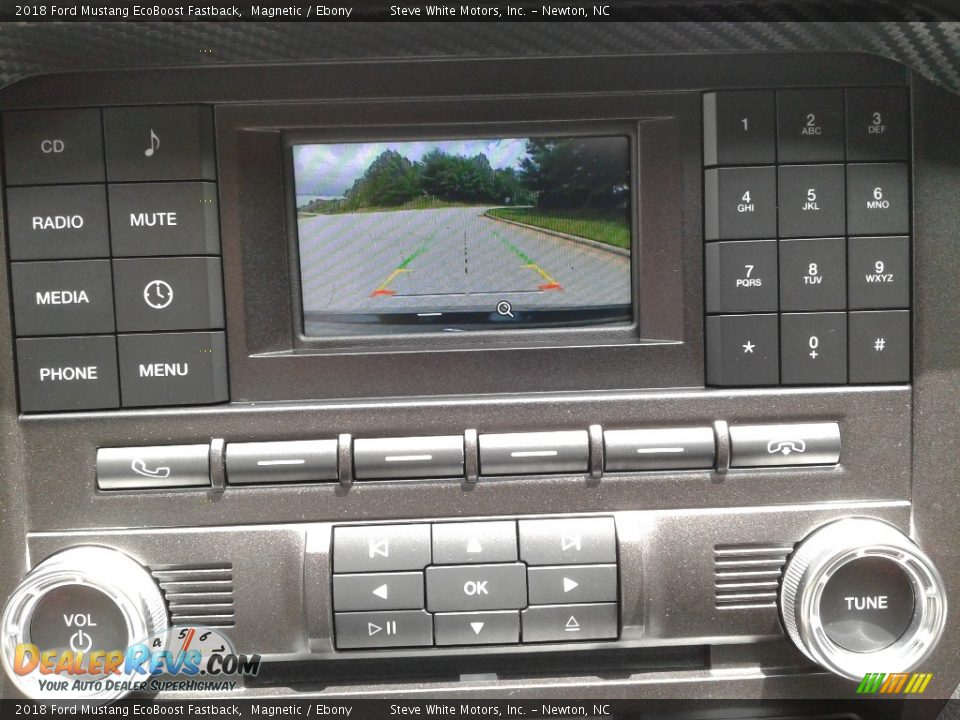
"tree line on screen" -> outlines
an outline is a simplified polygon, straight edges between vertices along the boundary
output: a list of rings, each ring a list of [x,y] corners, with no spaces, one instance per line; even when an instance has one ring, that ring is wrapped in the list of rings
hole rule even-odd
[[[380,154],[346,192],[343,199],[313,201],[301,209],[309,212],[338,213],[380,208],[416,207],[423,198],[451,204],[481,204],[527,206],[555,210],[608,210],[626,207],[629,189],[627,141],[622,138],[547,138],[526,140],[526,154],[518,169],[508,168],[494,169],[484,153],[469,157],[449,154],[439,148],[430,151],[415,163],[392,149]]]

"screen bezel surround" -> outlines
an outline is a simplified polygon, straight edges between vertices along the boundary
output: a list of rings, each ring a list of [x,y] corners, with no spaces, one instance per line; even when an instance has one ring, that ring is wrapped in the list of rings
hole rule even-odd
[[[461,348],[481,345],[487,347],[501,345],[514,347],[526,345],[617,344],[642,341],[639,301],[639,235],[637,174],[639,170],[638,121],[614,121],[610,122],[560,122],[551,125],[548,131],[542,133],[543,123],[524,123],[462,124],[451,130],[450,126],[422,125],[377,128],[373,133],[369,129],[345,128],[291,131],[283,133],[283,145],[285,174],[284,190],[287,203],[287,224],[290,243],[292,306],[296,348],[348,349],[378,352],[412,349],[423,343]],[[302,277],[293,154],[294,146],[357,143],[466,140],[509,138],[575,137],[617,137],[627,139],[630,179],[630,257],[631,319],[625,322],[565,327],[524,327],[480,329],[459,333],[446,333],[440,330],[431,331],[334,334],[319,335],[306,333],[302,288]]]

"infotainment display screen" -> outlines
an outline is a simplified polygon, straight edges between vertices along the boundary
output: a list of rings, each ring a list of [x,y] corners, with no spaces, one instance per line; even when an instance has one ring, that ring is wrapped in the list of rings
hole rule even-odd
[[[632,319],[631,266],[631,162],[627,136],[580,137],[576,136],[293,145],[293,158],[304,330],[306,336],[318,336],[584,326],[629,323]]]

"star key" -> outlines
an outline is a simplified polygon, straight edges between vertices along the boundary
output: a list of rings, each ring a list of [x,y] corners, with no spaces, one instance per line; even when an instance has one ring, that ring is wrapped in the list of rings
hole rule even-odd
[[[752,354],[756,346],[752,342],[748,340],[748,342],[742,346],[744,349],[744,353],[747,354],[747,353]]]

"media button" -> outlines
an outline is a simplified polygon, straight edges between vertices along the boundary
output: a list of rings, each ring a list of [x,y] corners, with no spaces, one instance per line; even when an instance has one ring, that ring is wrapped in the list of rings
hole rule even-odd
[[[198,333],[179,333],[119,335],[118,346],[121,388],[124,407],[138,407],[213,404],[229,400],[226,361],[226,346],[224,332]]]
[[[110,257],[110,243],[107,224],[107,209],[104,188],[93,185],[62,186],[11,188],[7,191],[10,249],[11,260],[31,260]]]
[[[99,109],[78,109],[72,110],[6,112],[3,116],[4,149],[7,185],[33,185],[67,183],[104,182],[104,168],[101,114]]]
[[[111,236],[114,257],[195,255],[215,255],[220,253],[219,219],[216,184],[206,182],[183,182],[179,183],[157,183],[113,184],[109,186]]]
[[[204,106],[161,106],[157,107],[109,108],[104,110],[103,117],[106,142],[106,163],[108,180],[112,182],[164,180],[216,180],[212,109]]]
[[[11,267],[16,332],[18,336],[41,335],[74,335],[108,333],[114,331],[113,302],[110,264],[108,260],[81,260],[77,261],[32,262],[15,262]]]
[[[433,618],[422,610],[396,610],[392,612],[360,612],[334,613],[333,619],[337,637],[337,649],[342,650],[399,647],[415,647],[425,645],[433,645]]]
[[[220,329],[224,325],[222,281],[220,259],[211,257],[179,257],[173,258],[120,259],[113,261],[113,273],[117,307],[117,328],[119,332]]]
[[[21,408],[25,412],[42,412],[119,408],[116,343],[114,336],[88,336],[84,337],[43,338],[21,339],[17,341],[17,361]]]

